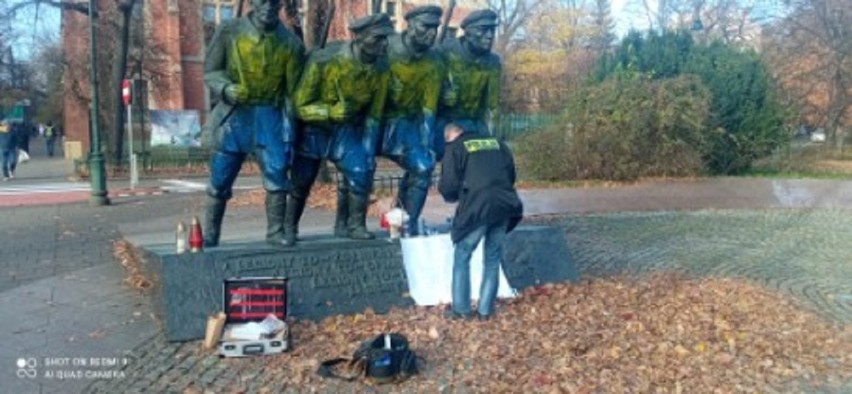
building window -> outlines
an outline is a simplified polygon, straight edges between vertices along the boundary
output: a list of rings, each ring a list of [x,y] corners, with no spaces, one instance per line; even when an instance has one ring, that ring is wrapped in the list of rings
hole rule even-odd
[[[205,44],[208,44],[215,30],[217,25],[224,21],[231,19],[235,17],[235,3],[240,0],[204,0],[202,7],[202,19],[204,31],[204,40]]]
[[[235,16],[234,13],[236,0],[204,0],[203,7],[203,21],[206,23],[211,23],[218,24],[223,21],[231,19]]]

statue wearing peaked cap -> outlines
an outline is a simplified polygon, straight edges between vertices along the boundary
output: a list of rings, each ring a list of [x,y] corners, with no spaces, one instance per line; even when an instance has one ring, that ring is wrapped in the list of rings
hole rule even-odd
[[[210,91],[221,99],[208,116],[204,134],[205,141],[215,149],[210,160],[210,182],[207,188],[208,197],[205,204],[204,245],[208,247],[217,246],[227,201],[232,197],[232,186],[248,153],[254,154],[260,165],[266,191],[267,241],[279,246],[292,246],[284,238],[285,203],[291,186],[287,173],[292,161],[295,136],[295,115],[292,99],[304,62],[304,49],[300,39],[283,26],[278,16],[283,0],[251,0],[252,11],[246,16],[222,23],[213,36],[204,61],[204,80]]]
[[[297,115],[303,124],[296,149],[296,154],[291,175],[294,185],[288,204],[285,232],[288,240],[296,242],[299,221],[302,214],[312,185],[317,177],[321,160],[326,159],[333,162],[344,179],[338,185],[338,205],[334,232],[336,236],[358,239],[371,239],[375,236],[366,230],[366,216],[375,168],[375,156],[378,149],[380,124],[385,104],[390,76],[386,55],[387,37],[394,32],[387,14],[376,14],[353,21],[349,26],[355,37],[352,41],[333,43],[324,48],[311,53],[294,97]]]
[[[447,69],[438,116],[438,130],[442,130],[445,125],[451,122],[463,128],[467,134],[493,135],[493,119],[498,109],[501,86],[502,65],[499,57],[491,51],[499,18],[495,12],[486,9],[474,11],[464,19],[460,25],[464,32],[463,36],[458,39],[449,39],[442,43],[441,49]],[[437,133],[435,144],[439,158],[443,155],[443,133]]]
[[[436,118],[441,87],[445,72],[444,61],[433,47],[443,9],[437,6],[428,5],[415,8],[406,13],[407,29],[390,38],[388,55],[391,71],[390,89],[385,107],[382,144],[382,154],[400,165],[406,171],[400,184],[398,200],[409,215],[408,234],[417,235],[417,221],[425,203],[436,160],[433,143],[436,135]]]

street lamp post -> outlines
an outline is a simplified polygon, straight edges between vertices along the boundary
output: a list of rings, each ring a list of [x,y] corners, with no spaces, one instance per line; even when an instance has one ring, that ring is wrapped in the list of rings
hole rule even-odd
[[[91,93],[90,126],[89,130],[90,136],[89,167],[91,188],[90,205],[95,206],[104,206],[110,203],[107,193],[104,163],[104,158],[101,148],[99,126],[98,74],[97,69],[96,37],[97,9],[96,0],[89,0],[90,38],[90,85]]]

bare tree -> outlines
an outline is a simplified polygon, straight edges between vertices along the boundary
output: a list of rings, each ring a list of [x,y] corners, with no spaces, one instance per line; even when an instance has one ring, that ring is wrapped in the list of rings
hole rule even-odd
[[[596,18],[593,12],[595,5],[581,0],[545,0],[530,16],[523,27],[523,34],[517,34],[509,50],[504,56],[505,68],[501,104],[504,110],[515,112],[542,112],[556,113],[562,111],[567,99],[584,81],[596,58],[595,51],[590,50],[600,37],[601,29],[596,26]]]
[[[759,3],[768,4],[771,0],[661,0],[657,1],[649,0],[634,0],[630,6],[638,7],[647,19],[649,28],[660,31],[668,29],[692,29],[700,32],[703,37],[722,40],[727,43],[745,42],[756,38],[751,34],[756,31],[755,16],[755,5]]]
[[[36,112],[35,116],[37,121],[44,123],[51,121],[56,122],[62,118],[64,85],[62,76],[66,65],[61,44],[57,40],[42,46],[34,56],[32,64],[34,76],[33,86],[37,93]]]
[[[103,89],[110,101],[104,105],[107,110],[103,120],[110,135],[105,140],[112,142],[111,149],[117,163],[121,162],[123,152],[124,140],[123,126],[124,122],[124,111],[121,110],[122,106],[121,84],[127,73],[131,26],[133,21],[132,15],[137,6],[141,6],[142,0],[101,0],[97,10],[102,24],[99,28],[98,35],[109,39],[104,46],[96,49],[105,54],[115,53],[110,56],[110,61],[101,63],[110,65],[111,69],[108,78],[102,79],[104,83]],[[71,0],[23,0],[16,3],[9,8],[10,15],[14,16],[18,12],[26,8],[43,5],[57,8],[67,12],[75,12],[85,15],[89,14],[87,3]],[[75,92],[84,93],[76,88]]]
[[[487,0],[488,7],[497,13],[499,19],[499,23],[494,50],[501,54],[507,54],[511,43],[522,30],[532,15],[542,4],[545,0]]]
[[[766,54],[784,90],[797,105],[805,111],[804,115],[810,123],[824,128],[838,153],[842,153],[847,130],[852,124],[852,13],[846,0],[792,0],[792,12],[787,13],[768,31]]]
[[[317,0],[308,2],[303,29],[303,31],[305,46],[310,49],[318,46],[322,36],[323,36],[323,28],[326,23],[327,14],[333,0]]]

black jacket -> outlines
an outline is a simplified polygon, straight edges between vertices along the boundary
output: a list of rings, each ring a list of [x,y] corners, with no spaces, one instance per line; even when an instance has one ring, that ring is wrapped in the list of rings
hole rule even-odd
[[[458,202],[451,235],[453,242],[457,243],[477,227],[494,224],[509,219],[508,231],[512,230],[523,217],[523,206],[514,187],[516,176],[514,161],[510,150],[504,143],[492,137],[462,134],[459,138],[447,145],[445,155],[442,161],[442,171],[439,186],[439,191],[447,202]]]

